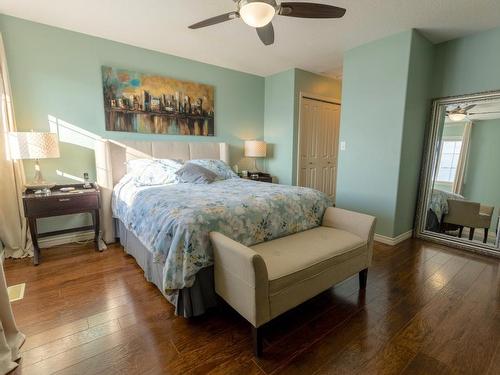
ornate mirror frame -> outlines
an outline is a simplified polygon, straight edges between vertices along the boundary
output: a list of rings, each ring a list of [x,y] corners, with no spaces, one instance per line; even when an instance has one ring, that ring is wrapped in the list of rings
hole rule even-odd
[[[454,237],[440,233],[430,231],[425,229],[428,207],[431,196],[433,178],[436,168],[435,168],[439,154],[437,148],[439,144],[439,130],[440,120],[444,114],[448,105],[468,103],[466,104],[482,103],[495,100],[500,101],[500,91],[494,91],[458,96],[439,98],[433,100],[431,114],[431,121],[426,132],[426,138],[420,179],[419,194],[415,224],[416,224],[415,233],[416,237],[438,243],[454,247],[471,251],[490,255],[500,257],[500,249],[488,244],[473,242],[463,238]]]

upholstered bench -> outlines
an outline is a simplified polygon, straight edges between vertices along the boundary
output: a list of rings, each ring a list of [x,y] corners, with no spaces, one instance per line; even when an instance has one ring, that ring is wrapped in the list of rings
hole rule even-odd
[[[214,250],[215,290],[223,299],[253,325],[254,349],[256,356],[262,355],[262,326],[272,319],[311,298],[323,291],[359,272],[360,288],[366,288],[367,270],[371,263],[375,221],[374,217],[337,208],[328,208],[324,215],[322,225],[312,229],[248,247],[234,241],[220,233],[212,232],[210,236]]]

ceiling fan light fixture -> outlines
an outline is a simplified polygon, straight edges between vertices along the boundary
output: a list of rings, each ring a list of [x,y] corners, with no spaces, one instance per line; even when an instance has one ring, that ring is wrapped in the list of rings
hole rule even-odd
[[[265,26],[271,22],[276,13],[275,7],[269,3],[264,1],[242,0],[240,4],[239,14],[243,21],[248,25],[255,28],[259,28]]]
[[[466,116],[466,114],[462,113],[449,113],[448,116],[451,121],[457,122],[465,120]]]

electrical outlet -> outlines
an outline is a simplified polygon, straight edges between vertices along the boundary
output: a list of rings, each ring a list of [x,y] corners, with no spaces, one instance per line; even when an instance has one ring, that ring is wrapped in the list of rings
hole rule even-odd
[[[341,141],[340,146],[341,151],[345,151],[346,149],[346,143],[345,141]]]

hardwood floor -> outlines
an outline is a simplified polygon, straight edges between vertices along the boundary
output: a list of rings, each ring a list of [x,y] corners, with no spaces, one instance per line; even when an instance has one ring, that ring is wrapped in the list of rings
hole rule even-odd
[[[21,363],[15,374],[183,374],[187,373],[216,374],[500,374],[500,273],[498,260],[471,254],[416,240],[409,240],[395,247],[376,244],[373,265],[369,270],[367,290],[359,293],[357,275],[273,321],[265,333],[264,358],[253,358],[250,326],[227,306],[199,318],[188,320],[174,316],[173,308],[153,285],[145,281],[142,270],[116,244],[103,253],[94,252],[92,244],[64,246],[44,251],[41,266],[33,267],[28,259],[4,262],[8,285],[26,282],[25,299],[13,303],[13,310],[20,328],[27,336]]]

